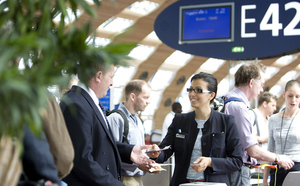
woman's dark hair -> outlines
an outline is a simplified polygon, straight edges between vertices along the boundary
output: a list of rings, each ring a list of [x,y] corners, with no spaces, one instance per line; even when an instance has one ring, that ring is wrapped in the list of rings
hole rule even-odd
[[[191,83],[194,80],[201,79],[208,83],[207,90],[215,93],[215,96],[217,95],[217,89],[218,83],[216,78],[211,74],[203,72],[199,72],[201,73],[195,74],[191,79]],[[209,102],[212,103],[215,97],[214,98]]]
[[[287,91],[289,87],[296,85],[298,85],[300,88],[300,82],[297,80],[291,80],[287,82],[285,88],[285,93]]]

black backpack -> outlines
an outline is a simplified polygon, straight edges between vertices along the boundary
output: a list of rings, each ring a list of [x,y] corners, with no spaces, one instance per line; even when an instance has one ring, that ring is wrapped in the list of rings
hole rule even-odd
[[[126,143],[129,144],[127,137],[128,135],[129,129],[129,125],[128,120],[124,112],[118,109],[115,109],[111,111],[110,110],[106,110],[106,116],[108,116],[113,113],[117,113],[123,118],[124,122],[124,131],[122,135],[122,143]]]

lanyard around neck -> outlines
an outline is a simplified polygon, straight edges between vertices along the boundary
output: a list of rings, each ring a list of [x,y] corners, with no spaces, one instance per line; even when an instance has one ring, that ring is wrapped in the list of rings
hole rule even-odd
[[[298,115],[299,109],[298,110],[296,114],[292,119],[288,128],[288,129],[285,139],[284,147],[282,149],[282,134],[283,120],[285,112],[285,109],[283,112],[281,123],[280,137],[281,143],[281,150],[282,152],[280,153],[284,154],[286,146],[287,140],[291,126],[295,117]]]

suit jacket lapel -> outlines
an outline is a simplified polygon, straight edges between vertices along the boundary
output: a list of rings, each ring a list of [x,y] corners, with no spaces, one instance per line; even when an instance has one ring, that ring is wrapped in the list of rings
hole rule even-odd
[[[109,137],[110,141],[111,140],[113,144],[115,144],[115,140],[114,140],[112,135],[110,131],[107,127],[105,122],[105,118],[103,118],[103,117],[95,103],[87,92],[83,90],[82,92],[81,90],[81,93],[89,103],[92,108],[94,111],[95,112],[100,124]],[[108,125],[109,127],[109,124]]]

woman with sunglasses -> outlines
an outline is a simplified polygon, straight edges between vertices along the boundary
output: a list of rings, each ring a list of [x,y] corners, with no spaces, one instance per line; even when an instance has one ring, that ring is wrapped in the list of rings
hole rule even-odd
[[[214,99],[217,93],[217,81],[215,77],[207,73],[201,72],[192,77],[190,88],[187,88],[191,105],[195,111],[183,114],[176,114],[168,130],[168,133],[159,146],[161,149],[170,145],[171,148],[163,151],[148,153],[149,157],[156,159],[156,162],[161,163],[165,161],[175,152],[175,169],[170,184],[172,186],[176,186],[183,183],[198,182],[210,182],[225,183],[229,186],[230,184],[227,174],[239,170],[243,164],[242,159],[242,149],[238,131],[235,122],[234,117],[230,115],[226,115],[213,110],[210,106]]]

